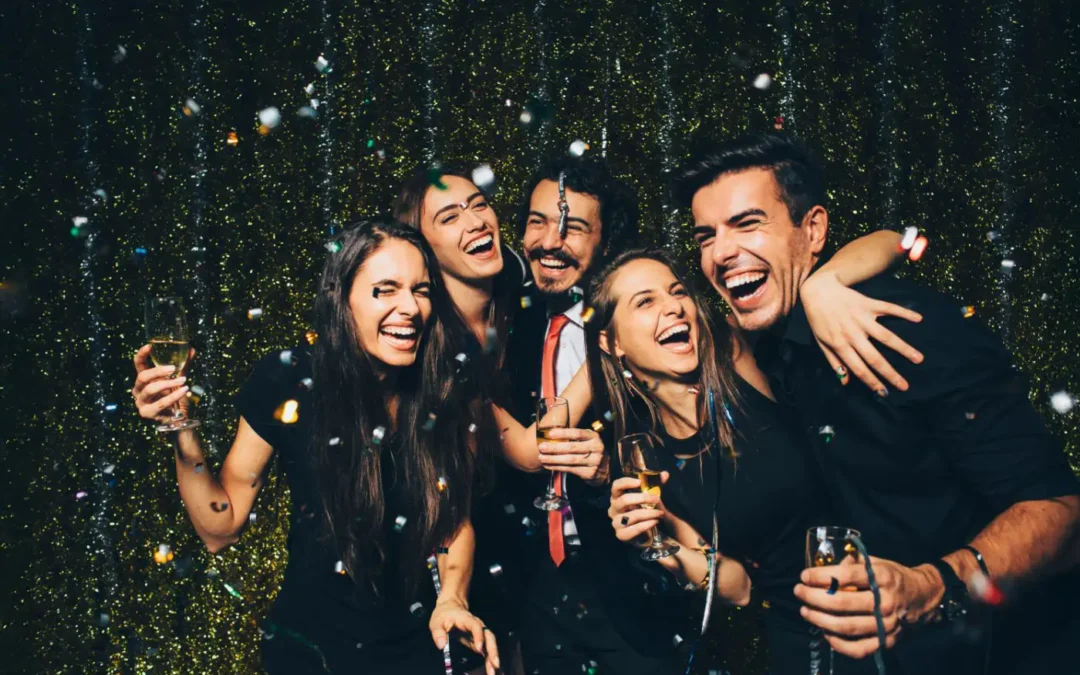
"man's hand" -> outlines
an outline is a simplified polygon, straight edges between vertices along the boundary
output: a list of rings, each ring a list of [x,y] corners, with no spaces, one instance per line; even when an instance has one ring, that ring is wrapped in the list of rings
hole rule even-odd
[[[609,477],[607,456],[603,444],[598,433],[590,429],[568,428],[559,428],[548,431],[548,439],[538,444],[540,462],[544,469],[569,473],[577,476],[590,483],[597,484],[606,483]]]
[[[441,650],[447,642],[450,631],[457,629],[463,633],[461,642],[485,658],[485,672],[489,675],[496,675],[500,667],[500,661],[494,633],[484,625],[482,621],[470,612],[461,600],[439,598],[429,621],[429,629],[436,647]]]
[[[855,658],[863,658],[874,653],[879,647],[876,621],[873,614],[874,602],[864,562],[837,565],[804,569],[793,593],[804,605],[800,611],[804,619],[825,631],[828,642],[836,652]],[[930,565],[909,568],[894,562],[870,556],[871,562],[879,589],[886,636],[885,649],[894,646],[904,624],[913,624],[928,616],[939,604],[944,593],[944,584],[936,570]]]

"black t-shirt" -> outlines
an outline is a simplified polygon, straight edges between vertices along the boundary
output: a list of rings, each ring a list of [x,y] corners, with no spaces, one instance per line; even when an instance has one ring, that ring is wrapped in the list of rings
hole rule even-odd
[[[240,413],[255,432],[274,448],[290,489],[293,516],[287,544],[288,560],[283,582],[269,619],[278,628],[276,640],[286,640],[294,633],[320,648],[334,673],[368,672],[357,665],[407,657],[412,650],[423,649],[437,656],[426,625],[435,601],[433,584],[426,580],[426,560],[401,560],[396,542],[395,519],[404,512],[399,506],[403,480],[393,460],[395,437],[388,432],[382,444],[382,478],[386,504],[384,522],[386,549],[385,572],[376,579],[353,578],[336,572],[341,557],[326,535],[310,454],[312,431],[311,355],[307,346],[272,353],[261,360],[235,400]],[[418,593],[407,598],[400,584],[401,570],[408,564],[420,580]],[[296,422],[282,423],[282,406],[287,401],[296,401]],[[409,608],[419,601],[415,614]]]
[[[804,673],[809,666],[809,626],[800,618],[793,590],[805,561],[805,536],[807,528],[820,524],[824,515],[820,500],[821,491],[804,441],[784,417],[780,407],[743,380],[738,380],[739,403],[729,407],[735,427],[735,460],[725,451],[719,460],[715,451],[701,454],[699,433],[681,440],[664,433],[660,436],[667,451],[662,456],[671,477],[663,489],[663,503],[672,513],[692,524],[706,542],[711,541],[713,507],[717,516],[720,553],[743,564],[753,583],[753,602],[760,604],[768,631],[770,673]]]
[[[980,532],[991,520],[1017,502],[1078,494],[1078,485],[1065,457],[1029,401],[1027,384],[1011,364],[1011,357],[998,338],[974,319],[965,319],[958,300],[885,274],[854,287],[865,295],[909,307],[923,315],[921,324],[885,317],[880,322],[926,356],[918,366],[883,346],[879,351],[910,384],[908,392],[892,391],[882,399],[857,382],[843,388],[815,343],[801,304],[790,315],[781,338],[763,335],[755,351],[759,361],[771,377],[777,396],[793,405],[811,442],[837,513],[838,523],[860,530],[870,553],[913,567],[956,551]],[[1072,639],[1062,629],[1077,630],[1077,574],[1030,591],[1021,606],[996,617],[994,633],[995,664],[1018,673]],[[902,661],[904,672],[960,672],[973,667],[965,656],[950,664],[944,655],[961,654],[962,647],[946,628],[911,631],[891,653]]]

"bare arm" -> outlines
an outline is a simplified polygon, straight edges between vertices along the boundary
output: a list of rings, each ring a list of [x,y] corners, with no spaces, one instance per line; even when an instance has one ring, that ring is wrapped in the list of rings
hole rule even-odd
[[[182,500],[198,535],[212,552],[217,552],[236,542],[247,521],[258,492],[262,485],[266,467],[272,455],[272,448],[252,430],[245,420],[241,417],[236,438],[217,477],[209,470],[196,433],[193,429],[181,432],[176,442],[176,466],[178,485]]]
[[[971,543],[980,552],[993,578],[1010,580],[1026,585],[1039,579],[1068,569],[1076,563],[1076,544],[1080,531],[1080,496],[1071,495],[1051,499],[1020,502],[1010,507],[987,525]],[[945,561],[953,567],[960,579],[967,581],[980,569],[974,555],[965,549],[946,556]]]
[[[849,287],[867,280],[899,265],[906,257],[906,252],[899,246],[903,235],[889,230],[879,230],[853,240],[840,249],[811,276],[822,275],[831,275],[841,284]]]
[[[495,675],[500,665],[495,635],[484,626],[483,622],[469,611],[467,596],[473,570],[475,543],[475,532],[470,520],[466,520],[446,547],[446,551],[436,556],[441,584],[441,589],[429,622],[429,628],[436,646],[441,649],[447,643],[451,629],[465,632],[466,643],[476,652],[486,657],[485,669],[488,675]]]
[[[196,431],[192,429],[182,431],[173,437],[178,485],[181,497],[196,532],[210,550],[216,553],[235,542],[246,523],[272,453],[272,449],[241,417],[237,435],[218,476],[210,471]],[[186,407],[184,377],[170,379],[173,369],[169,366],[153,367],[149,360],[150,345],[145,345],[135,354],[134,361],[137,375],[132,392],[141,417],[152,420],[159,419],[174,402]]]
[[[526,427],[521,424],[505,409],[493,403],[492,410],[500,435],[504,456],[509,463],[522,471],[537,472],[544,468],[540,460],[537,440],[535,423]],[[577,427],[591,403],[592,392],[590,387],[587,369],[583,366],[575,375],[561,395],[569,404],[569,427]]]

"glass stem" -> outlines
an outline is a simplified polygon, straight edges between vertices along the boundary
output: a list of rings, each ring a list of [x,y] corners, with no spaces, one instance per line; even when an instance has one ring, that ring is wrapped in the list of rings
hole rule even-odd
[[[664,542],[657,527],[652,527],[649,532],[651,539],[650,547],[656,549],[664,548],[663,547]]]
[[[180,421],[185,419],[185,414],[180,404],[180,401],[176,401],[171,405],[172,411],[172,421]],[[173,378],[178,377],[178,374],[173,376]]]
[[[554,498],[556,495],[555,489],[556,481],[558,474],[559,473],[555,471],[550,471],[549,482],[547,490],[547,494],[549,498]]]

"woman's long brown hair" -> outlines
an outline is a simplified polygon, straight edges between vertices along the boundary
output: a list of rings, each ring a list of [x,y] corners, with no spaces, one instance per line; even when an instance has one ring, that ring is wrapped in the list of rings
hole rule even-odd
[[[737,393],[733,359],[733,345],[727,324],[714,320],[711,309],[704,305],[686,283],[673,262],[665,252],[655,249],[634,249],[620,254],[595,276],[591,284],[589,297],[592,314],[586,325],[589,376],[593,394],[593,405],[598,418],[613,417],[615,440],[635,431],[644,423],[649,431],[656,432],[660,425],[657,403],[652,397],[646,384],[624,374],[624,367],[614,355],[614,342],[617,332],[614,322],[615,309],[619,299],[613,295],[612,284],[614,275],[626,265],[636,260],[652,260],[667,266],[679,282],[685,287],[697,310],[697,320],[699,367],[696,384],[699,391],[696,422],[704,450],[713,447],[714,433],[708,405],[708,391],[713,393],[716,406],[716,431],[719,435],[718,444],[734,457],[734,429],[724,410],[725,404],[729,409],[737,405]],[[640,401],[648,412],[648,420],[641,420],[635,401]],[[600,345],[603,338],[607,339],[606,350]]]

